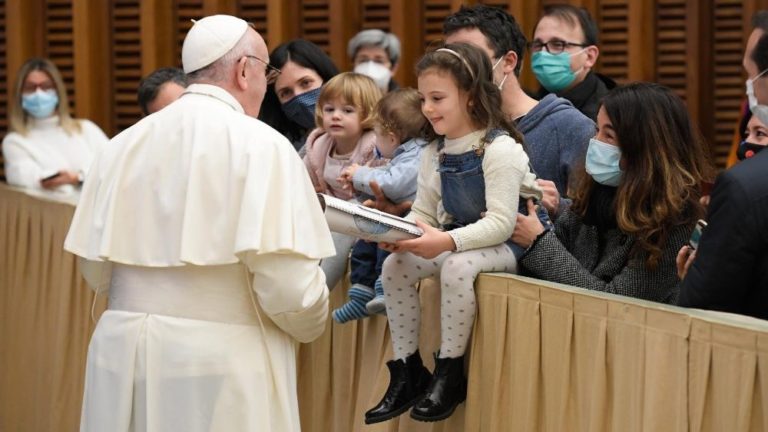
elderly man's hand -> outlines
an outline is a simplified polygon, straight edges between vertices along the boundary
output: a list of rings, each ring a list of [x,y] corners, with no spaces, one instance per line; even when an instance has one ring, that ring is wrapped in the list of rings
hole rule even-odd
[[[398,216],[402,216],[409,212],[412,205],[412,201],[406,201],[396,204],[389,200],[385,195],[376,181],[371,181],[369,184],[374,194],[375,200],[366,200],[363,204],[364,206],[374,208],[380,211]]]

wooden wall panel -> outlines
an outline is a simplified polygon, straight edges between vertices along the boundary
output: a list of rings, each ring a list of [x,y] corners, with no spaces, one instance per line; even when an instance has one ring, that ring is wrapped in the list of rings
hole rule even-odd
[[[199,19],[205,16],[204,11],[204,0],[175,0],[174,11],[175,9],[176,45],[176,52],[175,56],[176,62],[176,66],[181,67],[181,50],[185,36],[193,24],[190,20],[195,19]]]
[[[236,16],[251,22],[259,33],[264,39],[269,47],[270,42],[270,35],[268,31],[267,16],[268,2],[265,0],[240,0]]]
[[[142,77],[140,23],[140,0],[112,0],[111,17],[111,28],[113,29],[111,50],[112,84],[112,99],[114,132],[118,133],[132,125],[142,116],[137,100],[137,88]]]
[[[6,54],[7,50],[6,37],[6,4],[5,0],[0,0],[0,81],[7,84],[4,86],[0,86],[0,135],[5,135],[8,125],[8,89],[13,85],[8,80]],[[0,153],[0,181],[5,180],[3,158],[1,150]]]
[[[389,0],[362,0],[362,29],[379,29],[386,32],[391,32],[390,15],[391,17],[390,4]]]
[[[77,114],[77,107],[75,103],[75,87],[73,21],[73,0],[44,0],[44,23],[45,27],[44,38],[44,56],[48,57],[59,69],[66,85],[70,104],[73,113]]]
[[[424,23],[422,39],[423,49],[425,51],[434,44],[443,39],[442,27],[444,19],[455,10],[452,0],[423,0],[423,17]]]
[[[48,56],[62,69],[75,115],[93,116],[110,136],[133,123],[139,116],[134,92],[140,78],[158,67],[180,65],[181,45],[193,19],[216,13],[232,13],[254,22],[271,50],[278,44],[297,37],[309,38],[328,53],[343,71],[351,66],[346,54],[348,39],[361,29],[378,28],[395,33],[401,39],[403,52],[396,78],[401,85],[414,85],[413,66],[429,45],[442,39],[442,21],[462,4],[482,3],[504,8],[513,15],[530,39],[542,6],[564,0],[417,0],[29,0],[0,0],[0,73],[6,85],[0,92],[0,131],[6,128],[8,92],[19,66],[31,56]],[[587,8],[596,19],[600,30],[601,54],[597,70],[621,82],[636,80],[655,80],[672,88],[687,101],[692,117],[697,120],[711,145],[717,162],[722,165],[737,119],[739,105],[744,98],[744,75],[740,65],[744,42],[750,31],[750,16],[756,9],[768,7],[768,0],[713,0],[709,2],[694,0],[565,0],[571,4]],[[530,71],[530,56],[525,56],[521,83],[531,90],[538,86]],[[82,42],[79,33],[103,41],[104,47],[97,42]]]
[[[657,56],[656,61],[657,81],[662,84],[674,89],[677,94],[685,100],[687,93],[687,85],[686,68],[688,48],[687,44],[688,36],[686,29],[686,0],[658,0],[656,11],[656,22],[657,26],[656,39],[656,48]]]
[[[300,21],[300,37],[304,38],[316,44],[327,53],[331,53],[330,34],[330,30],[328,24],[330,20],[328,1],[322,0],[304,0],[301,2]]]
[[[7,83],[5,86],[0,86],[0,135],[4,135],[7,129],[8,107],[8,89],[13,85],[8,80],[6,54],[7,50],[6,37],[6,21],[5,0],[0,0],[0,82]],[[2,157],[0,152],[0,162]],[[2,176],[1,171],[0,176]]]
[[[620,83],[629,81],[629,61],[630,55],[628,51],[629,47],[629,6],[626,1],[616,0],[602,0],[594,17],[598,25],[600,42],[600,56],[598,60],[598,67],[601,72]]]
[[[712,119],[714,127],[711,145],[715,162],[720,166],[725,166],[732,141],[734,129],[739,124],[740,110],[740,105],[745,96],[745,82],[746,76],[741,65],[743,56],[743,51],[747,35],[744,31],[743,23],[744,7],[742,0],[715,0],[713,14],[713,29],[711,33],[713,38],[712,59],[712,92],[709,96],[713,109]]]

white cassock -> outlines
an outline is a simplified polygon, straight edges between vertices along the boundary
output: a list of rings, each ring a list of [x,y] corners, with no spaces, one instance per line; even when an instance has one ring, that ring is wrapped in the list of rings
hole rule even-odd
[[[244,114],[241,106],[227,91],[213,85],[193,84],[177,102],[146,118],[113,139],[91,168],[64,247],[81,258],[81,269],[88,283],[99,291],[109,290],[109,308],[100,318],[89,347],[81,426],[81,431],[300,431],[296,389],[296,341],[307,342],[322,334],[327,320],[328,292],[318,260],[335,254],[331,238],[306,169],[288,140],[267,125]]]

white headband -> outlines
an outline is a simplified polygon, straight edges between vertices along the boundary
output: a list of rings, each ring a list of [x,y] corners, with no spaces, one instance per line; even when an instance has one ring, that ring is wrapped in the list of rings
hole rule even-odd
[[[474,74],[469,64],[466,59],[462,57],[459,53],[451,49],[447,48],[440,48],[435,51],[442,52],[446,52],[451,54],[461,60],[467,69],[470,75],[473,80],[475,79]]]

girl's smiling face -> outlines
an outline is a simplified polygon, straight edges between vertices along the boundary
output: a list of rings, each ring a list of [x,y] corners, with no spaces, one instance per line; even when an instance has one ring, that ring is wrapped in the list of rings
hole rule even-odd
[[[472,132],[476,129],[468,111],[468,95],[466,91],[460,90],[451,74],[435,68],[429,68],[421,73],[418,77],[418,89],[422,104],[422,112],[431,124],[436,134],[444,136],[449,139],[459,138]]]

